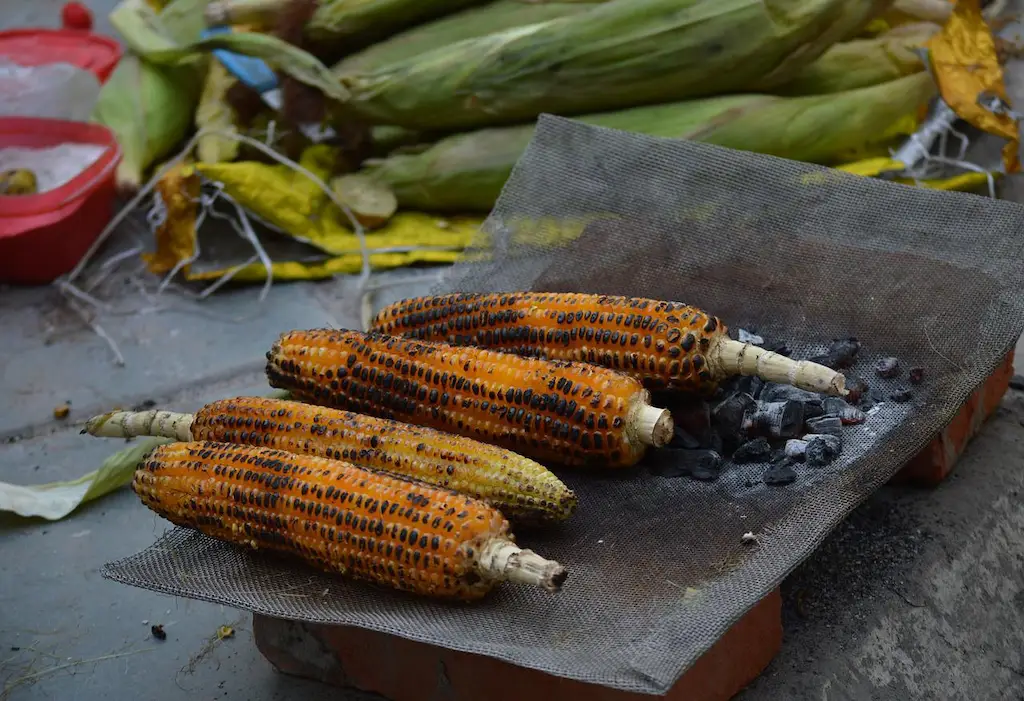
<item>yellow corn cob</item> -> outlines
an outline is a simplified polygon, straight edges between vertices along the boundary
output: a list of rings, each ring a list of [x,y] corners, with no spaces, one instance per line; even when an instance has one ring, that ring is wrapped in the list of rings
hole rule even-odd
[[[173,523],[237,545],[295,556],[325,571],[418,594],[469,601],[479,599],[504,579],[558,591],[567,574],[562,566],[516,546],[507,522],[499,511],[486,503],[440,488],[357,467],[344,462],[259,447],[204,441],[157,446],[134,474],[133,488],[146,506]]]
[[[561,521],[571,516],[577,504],[577,496],[544,466],[504,449],[467,438],[405,423],[291,401],[256,397],[242,397],[211,402],[194,415],[156,410],[137,412],[113,412],[89,419],[84,430],[94,436],[125,438],[141,436],[161,436],[185,441],[206,440],[279,449],[293,453],[345,460],[358,465],[416,479],[483,500],[500,509],[510,519],[517,522]]]
[[[842,396],[846,394],[844,375],[810,361],[798,361],[728,337],[725,323],[701,310],[681,303],[642,298],[576,293],[517,292],[496,294],[455,294],[407,299],[382,309],[371,324],[372,331],[410,338],[495,349],[527,357],[594,363],[627,373],[641,380],[649,388],[712,393],[721,381],[733,375],[756,375],[767,381],[791,384],[802,389]]]
[[[325,329],[284,333],[268,353],[267,373],[271,386],[287,389],[298,399],[427,426],[498,445],[530,457],[570,465],[631,466],[640,460],[649,445],[662,446],[672,439],[673,425],[670,412],[649,406],[649,394],[638,381],[623,374],[590,365],[530,359],[474,348],[458,348],[438,343],[426,343],[355,331]]]

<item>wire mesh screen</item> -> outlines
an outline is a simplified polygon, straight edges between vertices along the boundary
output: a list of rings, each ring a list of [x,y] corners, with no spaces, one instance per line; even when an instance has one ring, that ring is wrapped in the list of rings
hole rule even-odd
[[[1024,328],[1023,209],[1011,203],[891,184],[788,161],[696,143],[650,138],[543,115],[528,151],[523,155],[474,246],[437,291],[561,290],[638,295],[693,303],[722,318],[734,331],[741,327],[790,346],[794,357],[810,357],[831,339],[854,336],[864,347],[853,373],[868,376],[878,358],[893,356],[924,371],[908,402],[880,401],[864,424],[845,428],[842,455],[825,468],[796,467],[797,481],[780,487],[765,484],[766,463],[729,464],[714,482],[668,478],[652,467],[672,454],[654,454],[636,469],[613,475],[557,471],[581,498],[576,515],[562,527],[518,534],[520,542],[566,565],[571,576],[558,596],[509,585],[481,605],[455,606],[346,583],[276,559],[253,555],[187,531],[174,530],[147,551],[107,566],[105,575],[120,582],[291,619],[366,627],[606,686],[652,694],[662,693],[732,625],[807,556],[839,521],[927,443],[1002,360]],[[870,378],[879,395],[888,396],[897,382]]]

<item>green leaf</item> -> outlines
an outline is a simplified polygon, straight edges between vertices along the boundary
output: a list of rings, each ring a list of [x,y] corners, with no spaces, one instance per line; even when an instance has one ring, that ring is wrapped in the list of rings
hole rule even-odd
[[[29,486],[0,482],[0,511],[12,512],[23,517],[40,517],[50,520],[59,520],[71,513],[82,504],[112,492],[130,483],[137,466],[147,453],[159,445],[173,441],[167,438],[145,438],[136,444],[117,452],[105,460],[99,468],[75,480],[54,482]]]

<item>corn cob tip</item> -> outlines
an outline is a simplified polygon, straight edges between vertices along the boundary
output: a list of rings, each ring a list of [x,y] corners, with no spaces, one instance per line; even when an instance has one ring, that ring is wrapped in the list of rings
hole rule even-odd
[[[804,390],[836,396],[846,396],[848,392],[845,387],[845,376],[823,365],[804,360],[798,361],[749,343],[743,343],[721,335],[714,343],[708,355],[721,370],[730,374],[755,375],[768,382],[788,384]]]
[[[665,446],[672,440],[674,433],[674,421],[669,410],[657,408],[647,404],[640,404],[630,423],[634,428],[637,438],[641,443],[658,448]]]
[[[482,573],[489,578],[510,581],[539,587],[553,593],[559,592],[567,577],[567,570],[557,562],[545,559],[531,550],[519,548],[513,541],[502,538],[496,538],[488,543],[482,550],[478,566]]]
[[[88,419],[82,432],[97,437],[128,438],[143,436],[150,436],[170,438],[182,441],[192,441],[191,426],[194,416],[190,414],[158,410],[136,412],[113,411]]]

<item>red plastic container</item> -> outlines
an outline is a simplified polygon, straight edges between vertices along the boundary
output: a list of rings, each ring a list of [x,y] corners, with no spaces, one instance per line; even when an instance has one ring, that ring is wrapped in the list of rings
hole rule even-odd
[[[119,44],[111,38],[77,29],[58,29],[25,28],[0,31],[0,56],[22,66],[35,66],[56,62],[68,63],[95,74],[101,83],[105,82],[121,58],[122,50]]]
[[[0,281],[19,284],[45,284],[73,269],[110,220],[115,200],[115,171],[121,159],[121,152],[113,132],[100,125],[59,120],[16,117],[0,118],[0,149],[13,147],[46,148],[68,143],[101,145],[107,148],[96,161],[71,180],[58,188],[34,195],[0,196]]]

